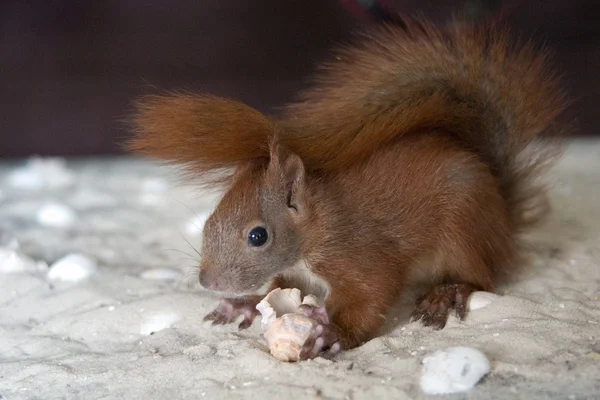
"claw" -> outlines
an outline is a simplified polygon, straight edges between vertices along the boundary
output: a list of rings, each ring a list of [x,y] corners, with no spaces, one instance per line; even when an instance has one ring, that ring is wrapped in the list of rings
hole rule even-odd
[[[340,352],[342,348],[338,333],[339,329],[335,324],[331,323],[325,307],[315,307],[308,305],[302,305],[299,310],[307,316],[319,322],[319,324],[315,329],[315,335],[314,339],[306,343],[303,348],[300,357],[301,361],[315,358],[323,353],[330,355],[334,355]]]
[[[466,304],[471,293],[478,289],[469,284],[444,284],[435,287],[433,290],[419,300],[416,307],[411,316],[411,322],[420,320],[424,326],[430,326],[437,330],[441,329],[445,327],[450,310],[453,308],[458,318],[462,320],[466,318],[467,311]]]
[[[254,319],[258,314],[258,312],[255,308],[261,298],[258,296],[247,296],[239,298],[230,298],[222,299],[216,309],[206,315],[203,319],[205,321],[212,321],[212,325],[225,325],[233,322],[240,316],[244,316],[244,318],[237,328],[240,330],[246,329],[251,326]]]

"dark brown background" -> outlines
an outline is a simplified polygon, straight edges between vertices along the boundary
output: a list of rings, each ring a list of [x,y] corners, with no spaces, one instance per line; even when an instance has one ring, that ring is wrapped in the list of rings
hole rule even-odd
[[[235,0],[101,0],[1,0],[0,5],[0,156],[96,154],[118,152],[118,142],[128,134],[120,120],[131,110],[131,103],[135,96],[161,89],[183,88],[206,91],[240,99],[264,111],[273,112],[302,86],[316,63],[323,58],[329,46],[344,41],[352,31],[365,23],[351,14],[341,1],[331,0],[298,1],[264,0],[243,1]],[[597,20],[600,8],[596,0],[525,0],[508,18],[516,30],[531,34],[555,50],[571,91],[578,101],[572,112],[580,119],[580,134],[595,134],[600,120],[595,104],[600,85],[596,75],[600,69],[600,25]],[[461,8],[463,1],[435,0],[423,1],[407,0],[392,2],[399,12],[410,14],[418,11],[437,20],[448,18],[451,8]]]

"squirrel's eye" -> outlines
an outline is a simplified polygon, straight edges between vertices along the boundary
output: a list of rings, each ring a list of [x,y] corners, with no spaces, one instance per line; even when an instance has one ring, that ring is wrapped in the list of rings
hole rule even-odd
[[[252,247],[258,247],[263,246],[267,242],[268,238],[268,233],[265,227],[256,227],[251,229],[248,235],[248,245]]]

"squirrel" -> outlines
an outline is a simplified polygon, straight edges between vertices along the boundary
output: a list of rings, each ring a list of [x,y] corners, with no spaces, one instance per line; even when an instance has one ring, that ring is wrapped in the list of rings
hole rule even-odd
[[[416,301],[412,319],[441,330],[452,311],[464,321],[471,292],[492,291],[501,278],[514,275],[518,263],[521,232],[543,219],[542,203],[547,191],[537,178],[557,157],[550,144],[565,131],[559,120],[568,103],[546,51],[527,41],[513,42],[507,29],[455,23],[443,29],[421,20],[400,28],[385,25],[365,32],[353,46],[339,48],[317,72],[313,84],[276,116],[266,115],[238,101],[208,95],[180,92],[142,96],[133,115],[134,133],[127,146],[133,152],[181,166],[202,185],[223,188],[224,194],[203,228],[199,281],[206,289],[238,295],[224,299],[205,319],[217,324],[231,323],[243,315],[239,328],[248,328],[256,315],[259,288],[297,287],[324,298],[324,307],[303,306],[303,313],[320,321],[315,340],[304,346],[302,359],[353,348],[377,336],[393,304],[421,283],[427,285]]]

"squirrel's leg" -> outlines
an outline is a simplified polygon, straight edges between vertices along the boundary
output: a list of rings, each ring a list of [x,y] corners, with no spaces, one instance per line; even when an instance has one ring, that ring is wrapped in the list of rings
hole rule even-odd
[[[417,300],[415,309],[411,317],[412,321],[419,320],[426,326],[430,326],[437,330],[445,327],[448,317],[453,309],[459,320],[465,320],[467,313],[468,299],[473,292],[482,290],[487,291],[493,291],[492,271],[485,257],[481,256],[484,252],[483,250],[476,251],[475,247],[453,241],[451,250],[442,248],[442,258],[444,262],[444,271],[442,281],[431,288],[429,292]],[[465,237],[464,241],[469,240]]]
[[[466,317],[468,299],[471,293],[483,289],[470,283],[444,283],[435,286],[425,295],[418,299],[416,307],[411,316],[411,321],[420,320],[424,326],[432,326],[435,329],[442,329],[446,324],[448,316],[453,309],[458,317],[463,321]]]
[[[265,295],[245,295],[240,297],[228,298],[223,298],[220,302],[216,309],[211,312],[204,317],[204,321],[212,321],[212,325],[226,324],[233,323],[238,317],[243,316],[243,319],[238,327],[241,330],[250,327],[254,319],[259,313],[255,306],[264,298]],[[269,291],[280,287],[284,288],[287,287],[281,278],[276,277],[269,287]]]
[[[323,268],[322,277],[331,284],[324,307],[312,307],[304,304],[301,309],[306,315],[320,322],[315,340],[307,345],[303,350],[302,359],[313,358],[324,352],[335,353],[341,350],[347,350],[355,347],[375,337],[381,327],[384,323],[390,308],[394,303],[402,287],[402,275],[391,277],[394,285],[381,285],[384,279],[390,279],[390,274],[401,273],[401,269],[395,268],[396,260],[390,261],[386,268],[385,261],[380,259],[376,265],[366,263],[357,265],[355,261],[361,259],[357,256],[352,263],[348,261],[340,262],[346,268],[331,268],[332,260],[327,264],[329,268]],[[330,276],[331,271],[348,271],[365,269],[365,273],[349,274]]]
[[[326,302],[325,307],[315,307],[302,304],[301,309],[304,314],[319,321],[314,340],[306,344],[300,359],[308,359],[316,357],[323,352],[328,352],[331,356],[343,349],[347,350],[355,347],[374,337],[384,322],[391,303],[380,299],[366,297],[358,300],[356,290],[351,296],[347,296],[331,293]]]
[[[488,173],[479,175],[474,179],[468,179],[461,184],[459,194],[449,201],[448,208],[453,211],[448,213],[442,229],[444,233],[437,244],[441,264],[437,268],[441,268],[440,281],[424,296],[418,300],[412,316],[414,320],[421,320],[424,325],[442,329],[446,324],[449,313],[454,310],[458,318],[464,320],[466,316],[469,296],[476,291],[492,291],[494,286],[493,281],[495,267],[512,263],[515,255],[515,244],[507,213],[508,206],[498,190],[497,184],[492,176]]]

